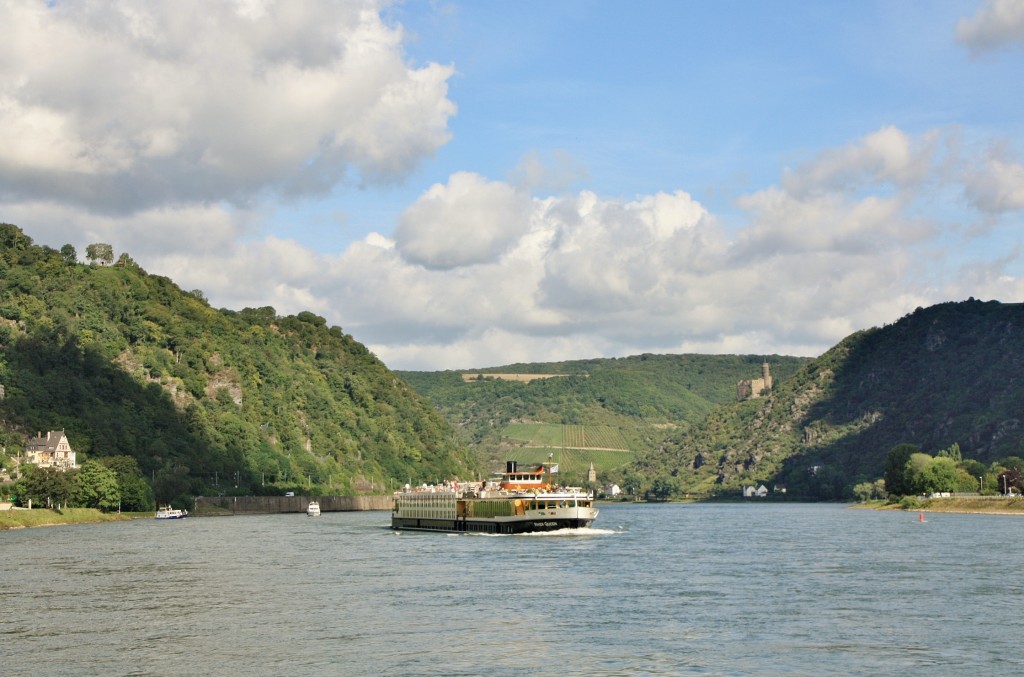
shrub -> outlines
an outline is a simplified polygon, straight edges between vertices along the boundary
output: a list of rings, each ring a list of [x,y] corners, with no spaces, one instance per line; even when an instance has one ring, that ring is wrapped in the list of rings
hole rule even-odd
[[[904,496],[899,503],[901,509],[908,510],[919,510],[922,506],[922,502],[917,496]]]

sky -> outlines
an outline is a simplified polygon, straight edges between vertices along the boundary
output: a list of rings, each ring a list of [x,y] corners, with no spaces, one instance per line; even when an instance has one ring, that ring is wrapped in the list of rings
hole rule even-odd
[[[1024,0],[748,1],[744,0],[374,1],[234,0],[70,1],[0,0],[0,221],[19,225],[38,244],[56,247],[104,242],[187,290],[201,290],[216,308],[274,307],[280,315],[312,310],[365,344],[392,369],[444,370],[655,353],[819,355],[856,330],[893,323],[918,307],[970,298],[1021,303],[1024,291]]]

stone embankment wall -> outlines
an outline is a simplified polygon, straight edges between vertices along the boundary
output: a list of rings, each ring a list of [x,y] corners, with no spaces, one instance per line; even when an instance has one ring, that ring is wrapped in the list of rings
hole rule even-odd
[[[322,512],[345,511],[392,510],[393,500],[391,496],[242,496],[233,497],[222,496],[218,497],[199,497],[195,498],[194,515],[305,513],[310,501],[317,501]]]

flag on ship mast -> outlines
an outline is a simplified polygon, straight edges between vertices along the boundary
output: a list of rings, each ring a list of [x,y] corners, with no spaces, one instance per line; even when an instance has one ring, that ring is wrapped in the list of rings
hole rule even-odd
[[[549,469],[549,473],[558,473],[559,469],[558,468],[558,464],[552,464]]]

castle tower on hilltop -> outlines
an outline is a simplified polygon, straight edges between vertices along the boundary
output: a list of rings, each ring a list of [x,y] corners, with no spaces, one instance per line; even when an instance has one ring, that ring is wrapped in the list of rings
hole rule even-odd
[[[770,372],[770,366],[766,359],[762,365],[762,375],[761,379],[742,380],[737,383],[737,401],[742,401],[759,398],[770,393],[773,385],[773,379]]]

